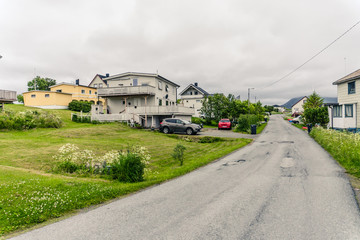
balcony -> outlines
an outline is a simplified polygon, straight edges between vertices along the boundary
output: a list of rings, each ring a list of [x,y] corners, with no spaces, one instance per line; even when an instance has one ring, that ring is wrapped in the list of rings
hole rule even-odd
[[[126,108],[126,112],[130,114],[145,115],[194,115],[195,113],[194,109],[192,108],[185,107],[179,106],[148,106],[146,107],[138,107],[136,108],[132,107],[128,107]]]
[[[101,88],[97,89],[99,98],[100,97],[112,97],[131,96],[140,96],[155,95],[155,87],[151,86],[128,86],[126,87],[117,87]]]
[[[7,103],[17,101],[17,98],[16,91],[0,90],[0,103]]]

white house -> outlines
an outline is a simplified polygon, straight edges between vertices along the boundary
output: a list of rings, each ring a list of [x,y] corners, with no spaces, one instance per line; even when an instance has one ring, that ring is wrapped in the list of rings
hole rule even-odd
[[[200,117],[200,110],[202,106],[203,100],[204,102],[205,97],[209,95],[210,94],[203,89],[198,86],[198,83],[188,85],[180,94],[179,93],[181,101],[185,107],[187,107],[194,108],[195,112],[194,116],[196,117]]]
[[[194,109],[186,107],[177,106],[177,91],[178,85],[163,77],[157,74],[145,73],[129,72],[106,77],[101,79],[107,86],[97,89],[98,96],[106,99],[107,105],[107,114],[101,114],[102,110],[101,106],[95,106],[92,112],[92,119],[102,121],[133,121],[138,123],[145,127],[159,127],[162,119],[170,117],[179,117],[186,120],[191,120],[191,117],[194,113]],[[98,81],[97,84],[101,83],[97,77],[92,84]]]
[[[360,126],[360,104],[360,69],[359,69],[332,83],[337,86],[337,91],[338,103],[329,106],[330,124],[331,127],[337,129],[347,129],[351,131],[357,131]]]
[[[291,106],[291,110],[292,114],[297,113],[303,113],[304,111],[303,106],[306,101],[308,98],[309,97],[305,96],[303,97],[302,97],[296,102]]]

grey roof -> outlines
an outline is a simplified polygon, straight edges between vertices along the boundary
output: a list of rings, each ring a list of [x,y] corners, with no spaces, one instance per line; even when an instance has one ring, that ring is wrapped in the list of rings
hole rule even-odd
[[[298,102],[305,97],[307,96],[302,96],[300,97],[296,97],[289,100],[289,101],[282,105],[280,106],[287,108],[287,109],[291,109],[292,107],[293,106]]]
[[[104,81],[110,81],[117,78],[121,77],[130,76],[144,76],[153,77],[157,78],[174,85],[177,87],[181,87],[179,85],[157,74],[149,73],[131,72],[125,72],[127,73],[123,73],[114,75],[104,78],[101,79]]]
[[[355,71],[338,80],[334,82],[333,81],[333,85],[336,85],[350,81],[360,79],[360,69],[359,69]]]
[[[303,97],[298,97],[290,99],[289,101],[282,105],[281,106],[289,109],[302,99],[308,96],[301,96]],[[323,97],[323,102],[325,105],[328,104],[336,104],[337,102],[337,98],[335,97]]]
[[[191,87],[195,88],[197,90],[202,93],[206,96],[210,95],[208,92],[198,86],[193,85],[195,84],[191,84],[187,86],[179,95],[181,95],[187,90]]]

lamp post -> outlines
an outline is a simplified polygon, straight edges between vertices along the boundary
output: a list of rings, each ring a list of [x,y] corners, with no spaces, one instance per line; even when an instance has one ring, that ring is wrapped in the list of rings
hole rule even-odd
[[[252,89],[256,89],[254,88],[248,88],[248,101],[249,115],[250,113],[250,90]]]

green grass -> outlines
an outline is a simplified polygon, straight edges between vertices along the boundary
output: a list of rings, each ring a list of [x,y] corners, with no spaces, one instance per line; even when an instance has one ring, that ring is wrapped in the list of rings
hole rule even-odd
[[[346,132],[341,132],[334,130],[328,130],[318,127],[320,128],[313,128],[310,134],[325,150],[331,154],[336,161],[351,175],[357,178],[360,178],[360,135]]]
[[[187,173],[250,143],[250,139],[227,139],[210,143],[200,143],[196,141],[189,141],[183,138],[173,138],[158,132],[144,130],[132,129],[122,124],[116,123],[94,125],[83,123],[75,123],[70,121],[71,110],[46,110],[58,115],[64,120],[64,127],[57,129],[34,129],[27,131],[0,131],[0,237],[15,231],[27,228],[44,221],[62,216],[82,208],[109,200],[170,179]],[[73,175],[64,176],[49,173],[55,163],[53,157],[61,146],[67,143],[76,144],[79,148],[92,150],[96,155],[101,155],[109,151],[125,149],[130,145],[140,145],[146,147],[151,155],[149,167],[150,171],[145,175],[145,181],[131,184],[105,180],[99,177],[84,178]],[[184,158],[184,165],[182,166],[172,158],[171,153],[178,142],[186,147]],[[5,109],[20,111],[30,109],[20,105],[6,105]]]

